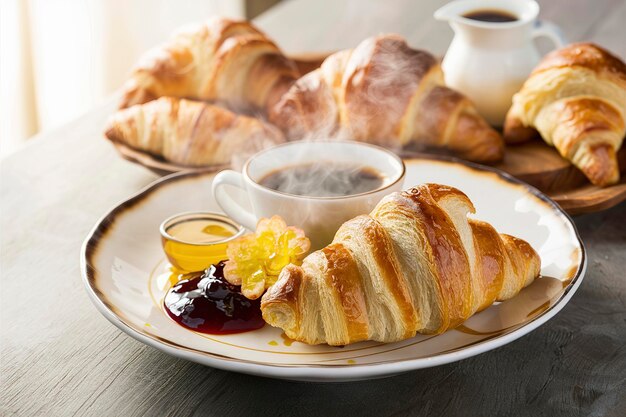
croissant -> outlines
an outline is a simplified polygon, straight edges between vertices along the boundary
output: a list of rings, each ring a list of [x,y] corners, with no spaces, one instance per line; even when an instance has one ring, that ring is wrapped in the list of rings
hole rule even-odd
[[[443,74],[438,61],[427,52],[410,48],[402,37],[395,35],[385,35],[366,39],[354,49],[341,51],[328,57],[319,68],[299,79],[269,111],[270,121],[282,129],[289,139],[343,137],[398,148],[411,145],[433,148],[445,148],[464,158],[480,162],[493,162],[502,158],[505,144],[499,134],[486,123],[469,99],[444,85]]]
[[[553,52],[545,57],[513,99],[513,104],[506,117],[504,132],[505,139],[511,143],[522,142],[531,138],[538,132],[547,143],[555,147],[562,156],[570,161],[582,171],[594,185],[605,186],[619,182],[619,169],[616,153],[620,148],[626,133],[626,64],[605,50],[591,43],[576,43]]]
[[[180,33],[168,43],[147,53],[134,70],[131,78],[124,87],[124,95],[119,107],[124,108],[149,101],[162,96],[169,96],[222,102],[234,109],[252,111],[265,108],[267,103],[277,99],[299,75],[296,64],[284,56],[277,46],[255,27],[246,21],[238,21],[221,18],[215,18],[202,25]]]
[[[365,340],[392,342],[412,337],[417,333],[438,334],[457,326],[475,313],[489,306],[495,301],[510,299],[539,275],[540,263],[538,255],[526,241],[498,232],[488,223],[466,217],[474,208],[467,195],[454,188],[436,184],[424,184],[404,192],[391,194],[384,198],[369,215],[359,216],[343,224],[330,245],[307,256],[300,267],[292,264],[283,269],[277,281],[263,296],[261,306],[263,317],[267,323],[283,329],[289,338],[310,344],[344,345]]]
[[[118,111],[111,117],[105,134],[111,141],[124,143],[132,148],[160,156],[169,161],[184,165],[195,166],[230,163],[232,155],[251,153],[273,144],[284,142],[283,134],[276,128],[255,118],[236,114],[226,109],[202,102],[168,97],[163,97],[153,101]]]

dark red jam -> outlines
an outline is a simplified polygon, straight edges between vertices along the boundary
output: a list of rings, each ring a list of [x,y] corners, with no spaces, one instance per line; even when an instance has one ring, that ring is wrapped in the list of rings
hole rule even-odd
[[[265,323],[262,317],[260,307],[260,299],[254,300],[249,300],[241,294],[239,286],[232,285],[226,281],[223,274],[224,264],[223,261],[209,267],[205,272],[199,272],[195,277],[181,281],[170,289],[164,300],[165,308],[171,318],[181,325],[198,332],[213,334],[229,334],[245,332],[261,328]]]

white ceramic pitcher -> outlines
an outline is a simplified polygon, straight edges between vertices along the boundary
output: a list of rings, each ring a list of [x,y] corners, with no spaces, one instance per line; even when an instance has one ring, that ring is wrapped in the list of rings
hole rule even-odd
[[[500,127],[511,104],[512,96],[518,91],[532,70],[539,62],[541,57],[533,42],[535,38],[545,36],[553,42],[556,48],[565,44],[562,34],[557,26],[551,23],[537,20],[539,5],[533,0],[455,0],[435,12],[434,17],[439,20],[448,21],[453,29],[455,36],[446,53],[442,65],[447,85],[465,94],[475,103],[480,113],[492,125]],[[484,10],[506,12],[517,17],[517,21],[505,22],[487,22],[465,18],[466,14]]]

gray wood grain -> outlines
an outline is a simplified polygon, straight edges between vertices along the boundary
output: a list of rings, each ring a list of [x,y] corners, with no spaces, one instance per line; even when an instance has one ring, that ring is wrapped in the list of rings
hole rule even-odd
[[[575,219],[589,252],[589,271],[579,290],[565,309],[547,324],[512,344],[461,362],[374,381],[342,384],[313,384],[270,380],[220,371],[173,358],[129,338],[107,322],[90,303],[82,287],[78,267],[80,244],[98,218],[115,204],[156,178],[154,174],[120,159],[100,134],[106,118],[114,107],[112,100],[66,126],[35,139],[22,151],[0,162],[0,415],[38,416],[243,415],[409,415],[626,416],[626,204],[604,212]],[[351,46],[372,33],[392,30],[410,36],[411,42],[442,54],[452,35],[447,26],[430,19],[439,1],[323,1],[293,0],[282,4],[259,18],[260,24],[294,52]],[[613,0],[591,1],[542,1],[543,16],[560,24],[570,40],[594,40],[626,58],[623,24],[626,20],[626,2]]]

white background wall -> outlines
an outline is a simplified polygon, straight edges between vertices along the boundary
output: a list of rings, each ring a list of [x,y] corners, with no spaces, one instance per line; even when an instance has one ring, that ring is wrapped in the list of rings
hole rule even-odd
[[[178,28],[184,24],[201,21],[214,14],[236,17],[244,17],[244,0],[0,0],[0,157],[22,146],[24,140],[38,131],[52,129],[84,113],[120,87],[128,75],[130,69],[141,53],[165,40]]]

